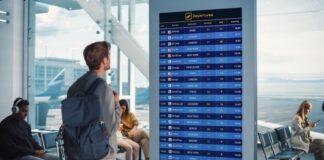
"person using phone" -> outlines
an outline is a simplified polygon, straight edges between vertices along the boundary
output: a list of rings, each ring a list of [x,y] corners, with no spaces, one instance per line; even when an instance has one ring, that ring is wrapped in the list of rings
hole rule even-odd
[[[139,144],[128,138],[122,135],[121,131],[123,130],[123,125],[122,122],[119,126],[119,128],[116,134],[117,134],[117,143],[118,147],[122,148],[126,150],[125,159],[126,160],[138,160],[139,156],[139,151],[140,147]],[[119,93],[118,95],[117,91],[113,90],[113,94],[117,101],[118,99],[119,101]]]
[[[25,121],[29,111],[29,101],[19,97],[14,100],[12,110],[12,114],[5,118],[0,124],[0,156],[8,160],[49,160],[59,160],[58,156],[47,154],[45,150],[32,138],[31,129],[30,125]]]
[[[149,160],[149,136],[143,129],[139,128],[138,127],[138,121],[134,113],[130,112],[129,109],[128,103],[125,99],[121,99],[119,102],[122,109],[122,114],[121,123],[123,124],[122,131],[121,131],[123,135],[124,136],[140,144],[140,145],[143,150],[145,158],[145,160]]]
[[[291,140],[292,148],[302,150],[306,152],[313,152],[315,155],[315,159],[318,160],[324,160],[324,140],[322,139],[313,139],[310,134],[310,129],[315,128],[317,125],[318,121],[310,123],[308,121],[308,117],[312,107],[311,101],[305,100],[300,105],[291,123],[292,136]]]

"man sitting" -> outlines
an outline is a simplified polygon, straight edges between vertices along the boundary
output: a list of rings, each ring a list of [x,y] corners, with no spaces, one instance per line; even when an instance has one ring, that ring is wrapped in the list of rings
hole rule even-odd
[[[45,152],[39,144],[32,138],[31,129],[30,125],[24,120],[27,117],[29,109],[29,102],[21,98],[17,98],[14,102],[12,109],[12,114],[4,119],[0,124],[0,156],[6,159],[27,160],[43,160],[41,159],[50,160],[60,160],[57,156],[50,155]]]

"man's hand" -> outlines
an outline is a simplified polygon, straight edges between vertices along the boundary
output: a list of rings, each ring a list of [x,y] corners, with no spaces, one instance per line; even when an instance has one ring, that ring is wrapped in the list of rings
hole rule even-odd
[[[34,156],[41,158],[45,158],[44,157],[46,153],[45,154],[44,150],[36,150]]]

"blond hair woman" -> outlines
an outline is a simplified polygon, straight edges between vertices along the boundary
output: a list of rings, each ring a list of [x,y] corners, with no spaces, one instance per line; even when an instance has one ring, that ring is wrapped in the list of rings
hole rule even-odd
[[[313,139],[310,135],[310,129],[315,128],[317,124],[316,122],[310,123],[308,121],[308,116],[312,108],[312,105],[310,101],[306,100],[300,104],[300,105],[294,117],[293,118],[291,125],[292,135],[291,141],[293,149],[297,149],[302,150],[306,152],[313,152],[315,155],[315,159],[318,160],[324,160],[324,140],[322,139]]]

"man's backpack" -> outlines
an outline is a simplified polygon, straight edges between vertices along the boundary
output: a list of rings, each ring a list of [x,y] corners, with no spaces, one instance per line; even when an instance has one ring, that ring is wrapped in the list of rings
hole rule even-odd
[[[100,104],[98,96],[93,95],[93,93],[101,81],[103,81],[102,79],[98,78],[90,86],[85,93],[79,93],[74,97],[69,97],[62,101],[62,105],[63,133],[64,147],[65,153],[68,159],[75,160],[93,160],[100,159],[106,156],[109,150],[107,137],[105,133],[105,129],[104,124],[101,123],[99,119],[100,115]]]

